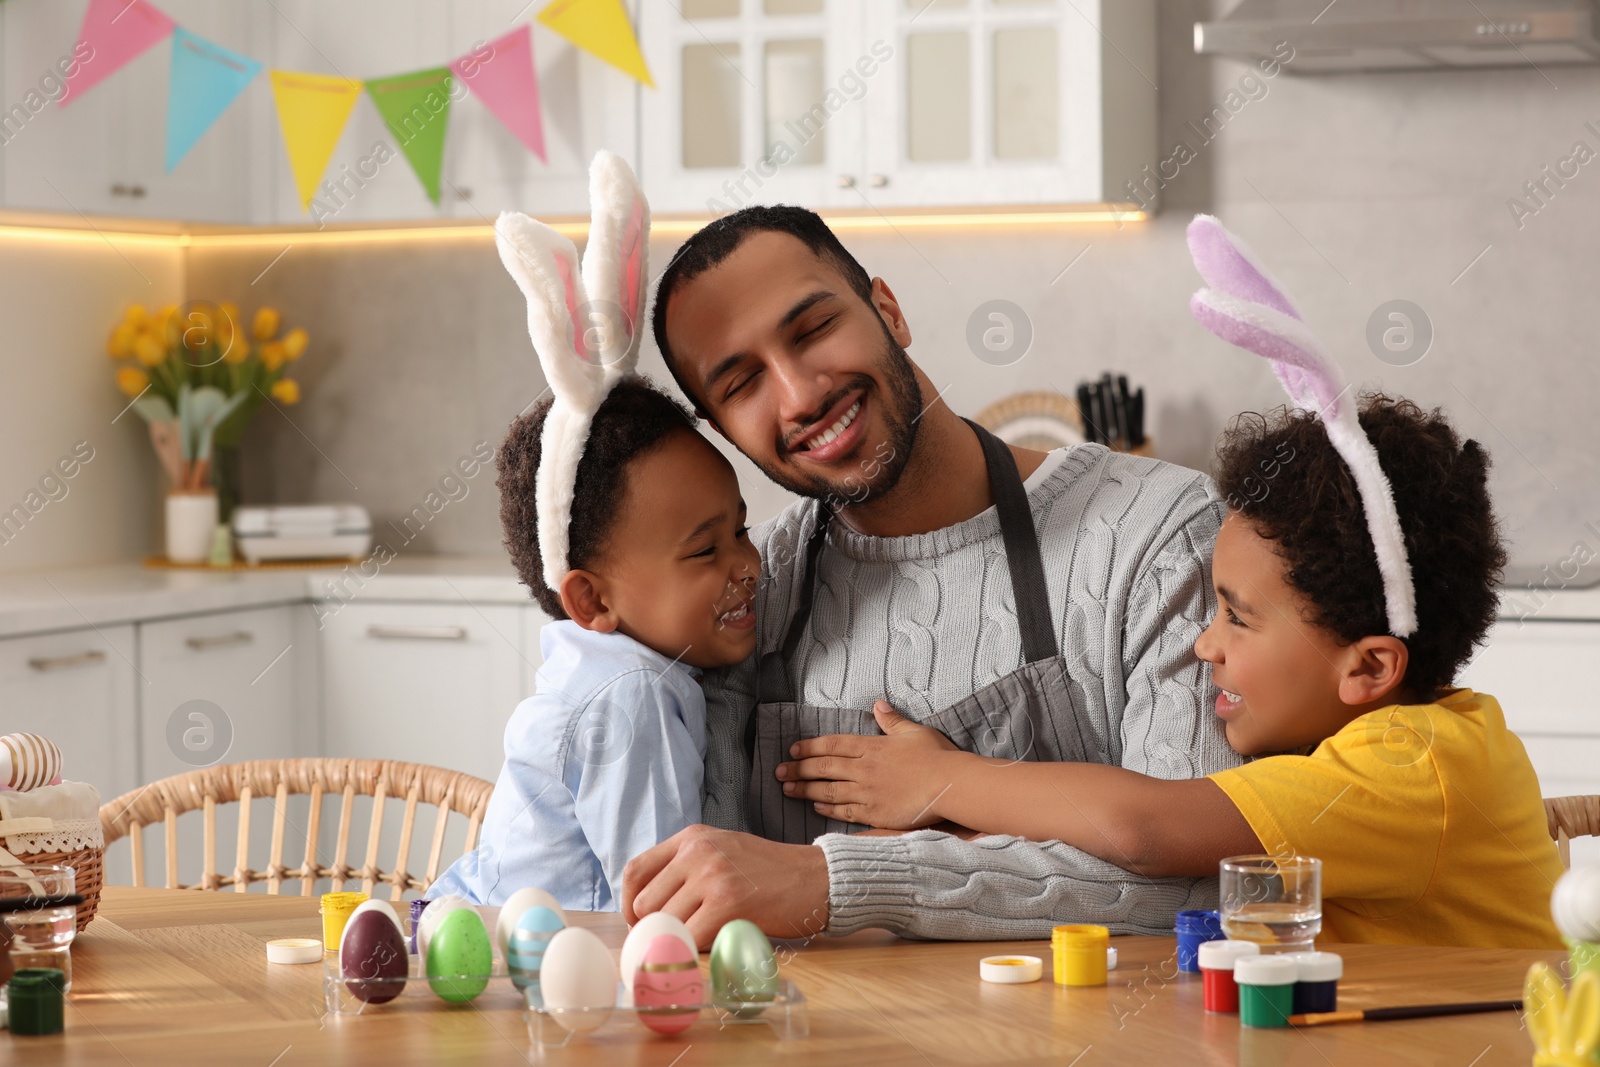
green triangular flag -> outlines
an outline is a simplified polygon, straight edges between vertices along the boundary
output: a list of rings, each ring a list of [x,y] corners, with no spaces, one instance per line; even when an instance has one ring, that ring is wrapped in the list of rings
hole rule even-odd
[[[453,76],[447,67],[432,69],[365,81],[365,85],[380,113],[433,203],[439,204],[444,140],[448,121]]]

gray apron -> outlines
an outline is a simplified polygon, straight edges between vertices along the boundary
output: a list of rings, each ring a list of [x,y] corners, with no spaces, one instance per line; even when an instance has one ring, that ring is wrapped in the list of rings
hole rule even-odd
[[[991,492],[999,517],[1022,643],[1020,667],[953,705],[917,721],[943,733],[958,747],[984,756],[1012,760],[1116,763],[1114,748],[1121,746],[1088,716],[1080,717],[1072,706],[1070,682],[1060,656],[1037,537],[1024,486],[1009,448],[985,429],[967,420],[983,446]],[[790,759],[789,748],[795,741],[833,734],[882,735],[869,708],[816,707],[798,703],[790,669],[809,623],[818,561],[833,515],[825,505],[806,545],[798,603],[780,647],[759,659],[758,705],[746,728],[746,744],[752,755],[749,798],[753,832],[774,841],[808,844],[824,833],[860,831],[868,827],[819,815],[810,801],[785,796],[774,773],[777,765]]]

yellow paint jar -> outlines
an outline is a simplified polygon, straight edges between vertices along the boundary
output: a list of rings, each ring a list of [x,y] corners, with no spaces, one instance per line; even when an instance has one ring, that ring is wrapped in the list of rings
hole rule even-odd
[[[323,921],[323,943],[326,951],[335,951],[339,949],[344,928],[354,910],[361,904],[369,899],[368,894],[361,892],[340,892],[324,894],[320,897],[321,905],[319,910]]]
[[[1102,986],[1107,984],[1107,951],[1109,947],[1109,931],[1105,926],[1081,924],[1054,926],[1051,940],[1052,946],[1055,984],[1071,986]]]

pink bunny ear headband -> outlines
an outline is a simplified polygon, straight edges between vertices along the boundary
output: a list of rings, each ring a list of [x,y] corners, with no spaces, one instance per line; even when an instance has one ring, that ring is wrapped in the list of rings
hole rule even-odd
[[[576,248],[569,239],[524,214],[504,211],[496,221],[496,241],[501,260],[527,299],[529,333],[554,399],[541,435],[541,456],[535,486],[540,548],[546,584],[554,591],[568,572],[569,531],[576,476],[593,417],[614,385],[636,371],[647,290],[648,205],[631,169],[619,156],[604,150],[596,155],[590,168],[591,228],[580,270]]]
[[[1415,594],[1405,541],[1390,486],[1373,445],[1358,423],[1355,399],[1341,370],[1306,324],[1294,302],[1274,283],[1246,246],[1213,216],[1197,215],[1188,228],[1188,243],[1197,269],[1211,288],[1201,289],[1192,296],[1190,307],[1195,320],[1222,339],[1268,360],[1293,403],[1320,416],[1333,446],[1349,467],[1359,492],[1384,585],[1387,616],[1391,634],[1407,638],[1417,630]]]

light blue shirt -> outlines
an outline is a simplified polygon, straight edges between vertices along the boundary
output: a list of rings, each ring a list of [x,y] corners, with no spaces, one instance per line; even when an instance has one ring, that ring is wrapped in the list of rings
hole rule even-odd
[[[429,887],[428,899],[454,893],[482,905],[501,905],[517,889],[534,886],[552,893],[564,908],[591,911],[618,911],[623,867],[631,858],[700,820],[702,779],[706,748],[705,702],[695,669],[673,660],[620,633],[592,633],[567,620],[546,624],[539,635],[544,662],[537,674],[536,694],[519,704],[504,733],[505,761],[486,811],[479,847],[463,855]]]

